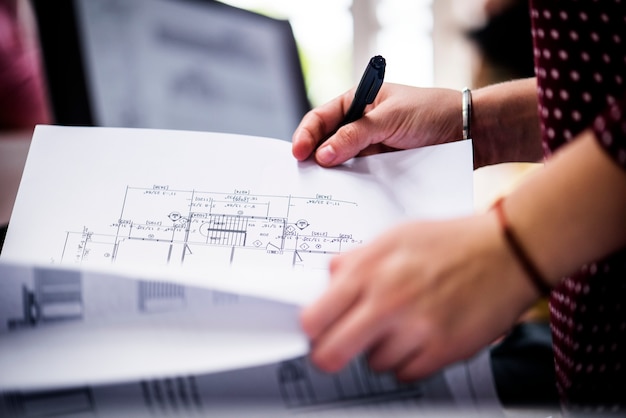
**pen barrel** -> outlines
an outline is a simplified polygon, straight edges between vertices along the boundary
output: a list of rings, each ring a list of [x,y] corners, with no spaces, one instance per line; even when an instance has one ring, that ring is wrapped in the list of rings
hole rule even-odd
[[[358,103],[354,100],[350,107],[340,125],[340,127],[353,122],[357,120],[362,116],[367,103],[364,102]]]
[[[341,126],[355,121],[362,117],[366,106],[373,102],[383,82],[386,64],[385,60],[382,56],[378,55],[371,58],[362,77],[356,90],[354,99],[343,120]]]

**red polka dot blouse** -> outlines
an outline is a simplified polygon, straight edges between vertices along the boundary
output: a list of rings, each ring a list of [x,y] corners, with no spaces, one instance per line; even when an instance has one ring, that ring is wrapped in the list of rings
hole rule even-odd
[[[599,143],[615,163],[626,171],[626,0],[530,0],[530,6],[539,110],[544,150],[548,157],[555,149],[572,140],[585,129],[592,128]],[[551,295],[550,308],[557,383],[557,387],[568,409],[587,411],[591,409],[621,414],[626,411],[626,248],[603,260],[584,266],[578,274],[565,280]]]

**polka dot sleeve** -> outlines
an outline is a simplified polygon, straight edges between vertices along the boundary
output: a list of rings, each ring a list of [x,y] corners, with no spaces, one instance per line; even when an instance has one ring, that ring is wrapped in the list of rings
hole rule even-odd
[[[624,170],[626,170],[626,95],[624,95],[621,100],[617,101],[610,105],[606,111],[597,116],[593,124],[593,130],[600,144],[619,165]]]
[[[592,128],[602,146],[622,168],[626,169],[626,34],[626,0],[583,1],[579,0],[556,1],[552,0],[531,0],[530,12],[534,47],[535,71],[537,76],[539,112],[544,150],[546,157],[563,145],[576,139],[581,132],[588,128]]]

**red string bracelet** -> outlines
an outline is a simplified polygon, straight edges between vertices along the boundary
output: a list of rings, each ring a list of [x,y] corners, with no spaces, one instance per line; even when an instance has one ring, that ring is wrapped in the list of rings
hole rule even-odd
[[[505,198],[500,197],[492,206],[492,209],[496,212],[499,223],[505,238],[509,246],[538,291],[543,295],[547,295],[550,293],[551,289],[547,282],[530,259],[520,244],[507,221],[502,205]]]

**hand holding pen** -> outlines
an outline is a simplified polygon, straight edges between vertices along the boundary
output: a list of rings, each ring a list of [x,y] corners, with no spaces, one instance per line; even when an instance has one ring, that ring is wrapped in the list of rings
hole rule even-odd
[[[342,121],[336,129],[322,141],[317,146],[321,145],[341,127],[357,120],[363,116],[366,106],[373,103],[383,83],[386,65],[385,59],[382,56],[378,55],[370,59],[368,64],[356,90],[354,98],[351,105]]]
[[[358,85],[351,104],[348,110],[340,121],[332,131],[324,134],[322,139],[315,145],[315,149],[319,148],[325,141],[336,133],[338,129],[357,120],[363,116],[366,106],[373,103],[383,83],[386,65],[385,59],[381,55],[377,55],[371,58]],[[307,116],[314,114],[312,111],[309,115],[305,116],[299,128],[306,126]],[[299,133],[297,129],[294,135],[294,143],[298,142],[297,137]],[[296,156],[300,161],[309,157],[310,152],[306,152],[307,155],[303,158]],[[294,155],[298,152],[294,148]]]
[[[294,133],[292,141],[292,153],[297,160],[303,161],[313,156],[318,164],[325,167],[337,166],[354,157],[402,149],[408,149],[454,141],[461,139],[463,134],[462,103],[462,96],[459,90],[445,88],[426,88],[383,82],[384,68],[373,65],[377,60],[375,56],[370,62],[355,94],[353,89],[324,104],[315,108],[305,115]]]

